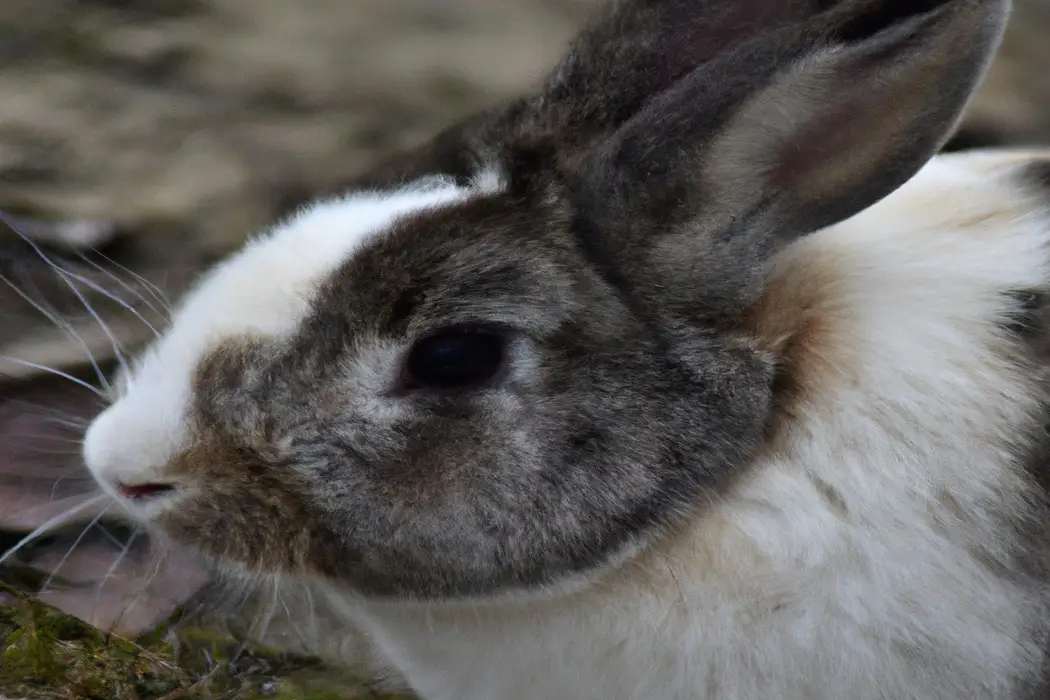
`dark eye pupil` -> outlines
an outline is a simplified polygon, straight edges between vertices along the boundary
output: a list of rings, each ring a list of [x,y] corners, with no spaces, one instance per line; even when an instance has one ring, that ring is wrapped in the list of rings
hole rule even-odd
[[[406,367],[410,385],[444,389],[461,388],[483,384],[494,377],[503,364],[505,339],[496,333],[464,330],[460,331],[447,331],[424,339],[418,342],[409,354]]]

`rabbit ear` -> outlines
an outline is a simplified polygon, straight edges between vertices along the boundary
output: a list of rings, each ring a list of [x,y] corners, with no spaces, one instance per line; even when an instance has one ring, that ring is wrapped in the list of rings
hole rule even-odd
[[[811,17],[830,5],[832,0],[622,0],[608,4],[604,13],[580,33],[530,105],[531,117],[543,130],[577,142],[609,133],[638,112],[643,104],[701,66],[739,44],[775,28],[783,27]]]
[[[461,185],[467,185],[485,168],[491,166],[492,154],[499,152],[517,130],[518,122],[525,100],[518,100],[511,104],[474,114],[449,127],[416,148],[398,153],[354,178],[338,184],[336,192],[364,189],[385,189],[430,175],[442,175],[454,178]]]
[[[511,158],[520,143],[527,150],[539,141],[555,145],[544,150],[568,160],[599,138],[606,137],[640,109],[643,103],[712,58],[745,40],[770,29],[806,19],[830,4],[831,0],[620,0],[606,4],[604,11],[575,38],[569,50],[536,92],[506,105],[476,114],[449,128],[415,150],[398,154],[354,180],[353,187],[380,187],[431,174],[446,174],[465,182],[494,161]]]
[[[783,242],[856,214],[903,184],[938,150],[956,122],[999,42],[1010,6],[1009,0],[849,0],[801,25],[775,31],[744,44],[701,67],[650,101],[619,130],[589,153],[582,164],[575,194],[581,218],[597,231],[588,240],[597,253],[630,268],[662,248],[666,256],[681,257],[656,235],[688,236],[695,251],[699,236],[737,269],[763,261]],[[742,290],[726,288],[727,299]]]

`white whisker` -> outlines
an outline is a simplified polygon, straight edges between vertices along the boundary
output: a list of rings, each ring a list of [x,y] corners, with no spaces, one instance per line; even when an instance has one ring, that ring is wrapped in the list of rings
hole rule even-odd
[[[111,502],[91,520],[82,530],[69,549],[54,568],[45,581],[40,590],[42,591],[46,590],[52,581],[87,534],[101,519],[113,504]]]
[[[41,313],[81,347],[86,355],[101,384],[106,387],[106,378],[89,347],[80,335],[76,332],[71,323],[63,319],[55,312],[49,310],[42,304],[32,298],[5,276],[0,273],[0,280],[8,286],[17,294]]]
[[[264,643],[264,637],[268,632],[278,605],[279,595],[279,584],[276,578],[272,578],[269,585],[272,587],[271,601],[266,607],[265,611],[257,618],[250,627],[246,635],[247,638],[240,647],[235,655],[235,659],[245,652],[249,644],[253,643],[257,644]]]
[[[312,585],[308,584],[302,587],[307,600],[309,616],[308,623],[311,637],[310,640],[318,640],[320,635],[316,612],[316,602],[313,595],[312,589]]]
[[[47,415],[41,416],[44,421],[53,423],[80,432],[90,424],[89,420],[68,412],[49,406],[25,400],[26,399],[4,398],[0,397],[3,402],[7,404],[22,406]]]
[[[70,275],[56,264],[48,260],[55,272],[67,285],[80,301],[84,308],[95,321],[109,340],[115,356],[118,362],[125,373],[130,374],[130,370],[121,345],[109,327],[83,294],[70,280]],[[107,391],[112,391],[107,382],[106,387]]]
[[[82,252],[78,252],[80,259],[87,264],[92,266],[99,271],[107,276],[136,298],[144,303],[148,308],[159,316],[166,319],[170,313],[171,309],[167,304],[156,299],[153,299],[164,306],[163,310],[157,308],[151,300],[141,291],[133,287],[109,269],[92,260]],[[155,293],[147,287],[147,291],[151,291],[151,296],[157,297]],[[131,271],[124,269],[132,275]]]
[[[296,623],[295,618],[290,609],[283,595],[278,592],[277,596],[292,629],[295,633],[303,647],[309,649],[312,645],[311,639],[305,636],[302,631]],[[277,588],[277,584],[275,584],[275,591]]]
[[[122,541],[107,528],[104,524],[100,524],[98,528],[109,542],[118,548],[123,547],[126,543]],[[136,525],[136,531],[138,528]]]
[[[53,497],[47,502],[35,504],[9,514],[8,515],[15,518],[24,518],[32,514],[37,511],[48,508],[55,502]],[[67,500],[75,498],[77,496],[67,496],[62,500]],[[98,499],[97,495],[93,497],[93,499]],[[82,504],[82,501],[78,506]]]
[[[49,503],[53,503],[59,486],[64,480],[64,478],[60,477],[55,479],[49,494]]]
[[[4,222],[12,231],[31,247],[41,260],[46,262],[80,301],[84,308],[94,319],[98,323],[100,328],[110,341],[118,361],[127,372],[127,364],[119,345],[109,328],[75,285],[69,279],[60,266],[52,260],[40,246],[22,231],[18,225],[7,214],[0,211],[0,221]],[[104,387],[109,390],[108,382],[103,382]]]
[[[47,533],[53,528],[67,522],[79,513],[107,498],[106,494],[101,494],[53,517],[28,534],[13,547],[0,556],[0,565],[26,546]]]
[[[105,401],[108,398],[104,392],[98,388],[90,384],[67,373],[61,371],[54,368],[5,355],[0,355],[0,359],[20,365],[44,371],[64,378],[90,391]]]
[[[163,292],[158,286],[139,274],[115,261],[100,252],[96,250],[93,252],[117,268],[129,274],[146,288],[158,303],[170,314],[172,310],[171,303]]]
[[[0,440],[0,444],[26,440],[37,441],[45,441],[81,445],[83,444],[83,438],[72,438],[55,435],[24,433],[20,433],[7,439]]]
[[[82,432],[90,425],[90,421],[72,416],[64,417],[66,418],[46,416],[41,419],[48,423],[60,426],[67,429]]]
[[[63,456],[68,457],[78,457],[82,451],[69,448],[65,449],[50,449],[42,447],[33,447],[31,448],[24,448],[24,454],[35,455]]]
[[[123,547],[121,552],[116,558],[107,571],[98,585],[94,602],[92,608],[91,617],[94,618],[99,603],[102,595],[103,589],[110,578],[122,562],[129,552],[134,542],[142,530],[138,529],[132,533]]]
[[[157,338],[161,335],[153,325],[135,309],[124,300],[89,279],[77,274],[63,268],[58,268],[62,274],[68,275],[79,281],[98,293],[106,297],[116,303],[136,317],[140,321],[153,332]]]
[[[165,562],[166,556],[165,551],[154,551],[150,565],[146,573],[141,579],[141,583],[137,586],[137,590],[135,594],[113,622],[114,627],[118,627],[125,615],[132,611],[153,584],[156,579],[159,575]],[[139,528],[132,533],[132,539],[143,531]],[[129,538],[129,547],[131,542]]]

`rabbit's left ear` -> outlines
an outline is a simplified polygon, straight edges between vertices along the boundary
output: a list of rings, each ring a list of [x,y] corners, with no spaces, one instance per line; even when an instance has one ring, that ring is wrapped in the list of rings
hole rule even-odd
[[[753,266],[784,242],[854,215],[899,187],[935,154],[958,119],[1000,40],[1011,3],[1007,0],[848,0],[806,24],[758,37],[699,69],[656,97],[584,159],[574,194],[581,219],[594,231],[587,242],[623,270],[648,275],[654,267],[643,263],[664,236],[706,239],[706,245],[734,253],[722,256],[730,265]]]

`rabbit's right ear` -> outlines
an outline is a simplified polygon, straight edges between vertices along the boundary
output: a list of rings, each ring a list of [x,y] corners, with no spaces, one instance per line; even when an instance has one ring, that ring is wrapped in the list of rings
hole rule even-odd
[[[695,315],[705,306],[713,313],[746,300],[770,257],[791,240],[854,215],[901,186],[935,154],[953,128],[1001,39],[1010,7],[1010,0],[848,0],[801,26],[771,32],[708,63],[651,100],[614,135],[592,150],[583,162],[573,195],[581,218],[592,231],[583,235],[594,256],[608,269],[642,287],[641,295],[650,300],[660,291],[647,285],[672,286],[676,269],[697,295],[681,305]]]
[[[612,132],[639,111],[645,102],[703,65],[744,42],[772,30],[807,20],[841,0],[620,0],[607,5],[604,13],[577,35],[568,52],[524,109],[535,130],[558,134],[560,148],[582,145]]]
[[[577,35],[566,54],[536,92],[508,104],[478,113],[452,126],[414,150],[397,155],[353,181],[353,187],[384,187],[426,175],[445,174],[466,183],[517,143],[547,143],[551,151],[567,161],[602,137],[608,136],[641,108],[645,102],[700,66],[733,47],[764,32],[804,20],[834,4],[835,0],[616,0],[607,4],[596,18]]]

